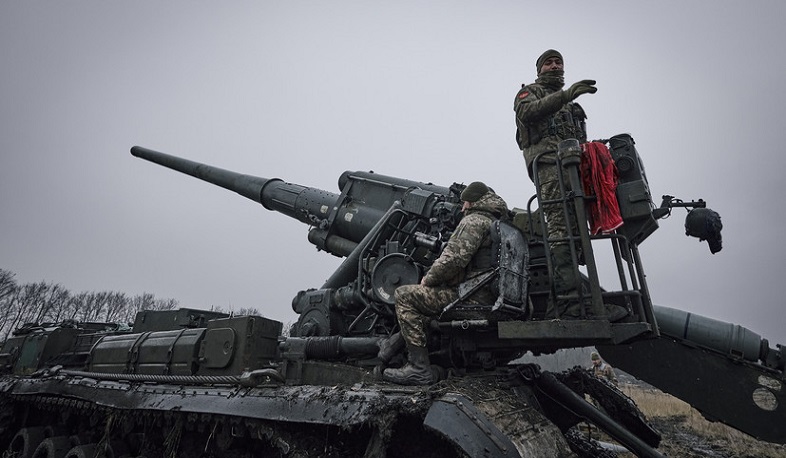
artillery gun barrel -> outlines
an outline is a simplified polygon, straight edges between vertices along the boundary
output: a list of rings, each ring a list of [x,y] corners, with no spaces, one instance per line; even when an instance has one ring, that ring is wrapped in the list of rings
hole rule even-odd
[[[340,195],[319,189],[289,183],[277,178],[268,179],[239,173],[211,166],[134,145],[131,149],[132,155],[169,168],[235,192],[264,206],[266,209],[282,213],[306,224],[314,225],[327,216],[338,200]]]
[[[338,179],[340,194],[329,192],[321,189],[289,183],[277,178],[270,179],[242,174],[144,148],[135,145],[131,150],[132,155],[230,190],[261,204],[267,209],[281,213],[313,227],[308,236],[309,241],[320,249],[341,257],[348,256],[373,229],[395,202],[404,200],[411,191],[416,189],[457,200],[458,196],[451,188],[382,175],[371,172],[344,172]],[[412,200],[417,201],[421,196],[413,196]]]

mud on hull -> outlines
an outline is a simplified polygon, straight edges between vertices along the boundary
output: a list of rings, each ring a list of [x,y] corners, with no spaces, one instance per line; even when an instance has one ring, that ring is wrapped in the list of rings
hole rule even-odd
[[[282,386],[274,384],[249,387],[226,384],[198,385],[134,382],[58,374],[41,377],[6,376],[0,383],[2,449],[20,456],[95,456],[121,457],[162,456],[213,456],[220,457],[275,456],[298,457],[510,456],[573,456],[559,429],[531,406],[528,400],[496,374],[448,380],[426,388],[412,388],[381,384],[358,383],[353,386]]]

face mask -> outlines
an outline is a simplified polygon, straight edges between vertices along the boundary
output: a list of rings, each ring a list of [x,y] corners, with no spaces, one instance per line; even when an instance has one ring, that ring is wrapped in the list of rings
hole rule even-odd
[[[564,85],[564,70],[554,70],[552,71],[542,72],[538,77],[536,82],[545,86],[552,89],[557,90],[561,89]]]

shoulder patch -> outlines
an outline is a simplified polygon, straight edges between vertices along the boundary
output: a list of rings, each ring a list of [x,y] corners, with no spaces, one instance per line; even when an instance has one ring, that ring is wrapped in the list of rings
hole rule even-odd
[[[522,99],[528,96],[531,93],[528,91],[523,91],[525,92],[521,92],[518,97],[520,99]]]

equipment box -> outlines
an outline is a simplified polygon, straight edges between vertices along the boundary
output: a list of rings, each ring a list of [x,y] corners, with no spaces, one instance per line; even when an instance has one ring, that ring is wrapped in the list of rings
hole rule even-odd
[[[197,364],[197,349],[205,331],[205,328],[184,329],[178,330],[152,332],[107,336],[98,341],[93,348],[88,367],[90,372],[148,374],[159,375],[193,375]]]
[[[278,346],[278,338],[282,330],[281,322],[257,316],[242,316],[232,318],[218,319],[208,322],[206,333],[199,352],[199,368],[198,375],[238,375],[242,372],[271,366],[272,362],[277,358]]]
[[[182,308],[177,310],[158,311],[146,310],[138,312],[135,319],[132,332],[137,333],[153,331],[158,331],[179,330],[183,328],[191,328],[206,327],[209,320],[229,317],[224,313],[193,309]]]

